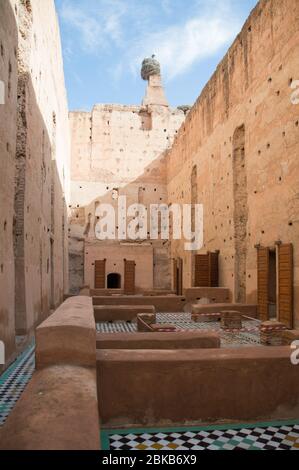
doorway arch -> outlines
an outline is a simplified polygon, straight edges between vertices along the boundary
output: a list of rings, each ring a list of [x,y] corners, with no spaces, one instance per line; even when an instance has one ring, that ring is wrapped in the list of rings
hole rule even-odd
[[[118,273],[109,273],[107,276],[107,288],[110,289],[120,289],[121,287],[121,275]]]

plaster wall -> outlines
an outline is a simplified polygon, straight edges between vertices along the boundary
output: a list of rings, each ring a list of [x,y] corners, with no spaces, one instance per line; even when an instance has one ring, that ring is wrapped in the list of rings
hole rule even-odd
[[[279,240],[285,243],[294,243],[295,314],[297,326],[299,322],[299,229],[299,200],[298,195],[299,179],[298,166],[299,136],[298,115],[299,105],[292,104],[291,96],[294,91],[291,86],[298,77],[299,65],[298,49],[299,45],[299,3],[295,0],[269,1],[261,0],[251,14],[240,33],[197,100],[187,117],[167,155],[168,169],[168,202],[191,203],[191,177],[193,166],[197,165],[198,202],[204,205],[204,245],[201,252],[220,250],[220,285],[231,289],[236,298],[241,291],[241,297],[249,303],[257,303],[257,257],[255,245],[272,246]],[[184,251],[183,243],[176,241],[171,245],[171,256],[183,258],[184,287],[190,287],[192,283],[192,254]],[[244,211],[246,217],[244,230],[236,230],[235,218],[240,200],[233,197],[241,192],[234,191],[234,175],[240,174],[241,169],[243,174],[238,183],[246,182],[246,193],[242,190],[242,199],[247,206]],[[244,159],[242,169],[235,168],[237,156],[234,147],[234,134],[243,124],[245,132]],[[235,285],[238,277],[243,285]],[[245,237],[245,241],[238,238],[240,233]],[[238,273],[241,265],[245,270]]]
[[[4,342],[6,359],[11,357],[15,348],[15,329],[14,306],[15,284],[14,267],[13,244],[14,196],[14,182],[15,166],[16,136],[17,102],[17,58],[18,34],[14,10],[15,2],[11,1],[0,2],[0,80],[4,89],[4,96],[0,98],[0,191],[1,195],[0,210],[0,286],[0,340]]]
[[[104,247],[99,249],[98,243],[85,243],[85,261],[84,268],[85,272],[84,276],[86,283],[91,288],[95,288],[95,282],[94,261],[98,259],[102,259],[106,258],[106,288],[107,286],[107,276],[111,273],[117,273],[121,275],[121,288],[124,289],[124,259],[131,260],[135,260],[135,279],[136,291],[150,290],[153,289],[153,247],[149,244],[128,244],[130,243],[111,244],[105,243]]]
[[[6,358],[8,363],[12,358],[18,343],[15,339],[15,335],[29,336],[36,325],[49,315],[51,309],[59,304],[68,288],[68,270],[66,216],[66,202],[69,198],[69,130],[67,106],[58,23],[53,0],[18,0],[1,2],[1,16],[0,37],[1,44],[0,73],[6,80],[6,91],[9,95],[5,105],[0,105],[1,121],[0,130],[1,171],[1,194],[5,198],[0,210],[6,234],[1,233],[1,267],[3,265],[0,300],[1,310],[0,333],[8,344]]]
[[[100,204],[107,203],[112,204],[118,217],[118,201],[120,196],[126,196],[127,209],[131,204],[142,203],[149,209],[150,204],[167,204],[166,169],[165,151],[172,144],[173,138],[186,116],[181,110],[169,108],[166,101],[164,105],[125,106],[121,105],[96,105],[91,112],[70,112],[70,121],[72,142],[71,155],[71,201],[69,209],[70,288],[71,292],[77,292],[82,285],[94,286],[93,275],[88,271],[95,260],[106,258],[108,262],[113,264],[125,257],[137,260],[136,273],[136,287],[149,289],[156,287],[167,289],[171,288],[170,266],[168,246],[160,241],[150,241],[152,247],[148,249],[148,240],[126,248],[116,239],[113,250],[110,242],[98,241],[95,236],[95,229],[99,216],[97,209]],[[156,94],[152,95],[151,87],[156,83],[151,79],[147,89],[147,95],[155,100]],[[137,266],[144,255],[143,271]],[[149,216],[146,236],[149,238]],[[89,254],[84,254],[85,243]],[[162,87],[158,95],[165,94]],[[127,223],[133,219],[129,217]],[[126,255],[127,248],[130,253]]]

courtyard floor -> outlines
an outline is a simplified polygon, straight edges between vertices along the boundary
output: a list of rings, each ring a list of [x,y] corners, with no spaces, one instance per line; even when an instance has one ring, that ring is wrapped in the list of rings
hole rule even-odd
[[[143,429],[102,430],[101,434],[102,450],[109,450],[191,450],[299,450],[299,420],[246,424],[233,424],[192,427]],[[0,377],[0,427],[4,424],[32,376],[35,367],[34,344],[32,343],[11,365]]]
[[[102,450],[166,450],[170,451],[175,450],[286,450],[299,450],[299,420],[295,421],[246,424],[208,426],[181,428],[152,429],[106,430],[101,432]]]
[[[260,338],[259,329],[260,321],[248,318],[244,319],[242,323],[243,327],[242,330],[236,331],[228,331],[221,328],[219,321],[199,322],[195,322],[191,320],[191,313],[181,313],[157,313],[157,322],[160,323],[174,324],[179,330],[204,330],[215,331],[220,334],[221,343],[221,347],[239,347],[256,346],[260,345]],[[137,332],[137,323],[134,321],[130,322],[122,321],[115,321],[113,322],[101,322],[97,323],[97,331],[104,333],[112,333],[123,332],[132,333]]]

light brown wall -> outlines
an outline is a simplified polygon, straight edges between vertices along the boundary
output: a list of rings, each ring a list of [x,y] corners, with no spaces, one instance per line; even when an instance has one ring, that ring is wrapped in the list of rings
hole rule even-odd
[[[5,84],[5,104],[0,104],[0,192],[1,196],[0,209],[0,330],[0,340],[5,343],[7,360],[12,354],[15,347],[15,333],[14,300],[15,288],[13,250],[13,240],[12,236],[14,212],[14,180],[15,170],[16,130],[17,102],[17,59],[18,33],[15,18],[14,1],[1,1],[0,6],[0,80]]]
[[[149,244],[138,245],[126,243],[120,244],[111,243],[113,244],[104,243],[102,248],[101,243],[93,242],[95,243],[89,242],[85,244],[85,252],[84,273],[85,282],[91,289],[95,288],[95,260],[106,258],[106,282],[107,280],[107,275],[111,273],[117,273],[121,275],[121,288],[124,289],[124,259],[131,260],[135,260],[135,279],[136,291],[150,290],[153,289],[153,247]]]
[[[270,419],[293,419],[299,417],[299,407],[298,390],[299,380],[298,367],[290,363],[290,347],[249,347],[231,349],[149,350],[120,350],[97,350],[97,360],[99,407],[102,425],[108,426],[160,426],[172,424],[203,423],[219,421]],[[275,385],[279,376],[279,386]]]
[[[6,168],[3,174],[6,187],[0,194],[9,194],[3,208],[6,213],[7,222],[6,226],[7,236],[4,248],[10,267],[3,275],[8,285],[6,289],[1,282],[1,305],[9,305],[9,311],[0,323],[0,340],[3,324],[5,333],[9,324],[9,340],[14,349],[14,334],[30,335],[34,327],[50,313],[50,308],[56,306],[62,301],[63,295],[68,289],[67,274],[68,270],[67,243],[67,231],[64,225],[69,188],[69,135],[67,106],[58,23],[53,0],[33,0],[27,1],[17,0],[13,2],[0,2],[4,15],[1,19],[1,24],[5,57],[0,59],[1,73],[8,73],[5,69],[9,59],[12,65],[12,71],[10,80],[11,96],[4,107],[0,106],[0,113],[6,113],[1,120],[5,137],[3,151],[9,147],[11,158],[5,156]],[[11,139],[10,146],[6,145],[7,139]],[[53,241],[52,257],[51,254],[51,237]]]
[[[246,301],[256,303],[256,244],[271,246],[278,240],[294,243],[295,307],[296,321],[299,325],[299,232],[298,228],[299,212],[298,188],[299,184],[298,162],[299,140],[298,114],[299,106],[291,104],[291,81],[299,78],[299,57],[297,52],[299,45],[299,4],[297,0],[261,0],[245,24],[241,32],[209,81],[187,117],[168,155],[168,192],[169,202],[189,203],[191,199],[190,179],[193,166],[197,165],[198,202],[204,205],[204,244],[202,252],[220,249],[220,285],[229,287],[236,295],[236,283],[237,269],[246,264],[245,274],[240,272],[246,285]],[[238,255],[234,219],[237,209],[234,198],[234,167],[233,138],[236,128],[245,125],[245,180],[248,188],[245,196],[247,207],[246,237],[241,250],[245,249],[241,262],[237,262]],[[177,241],[172,244],[172,257],[181,256],[184,261],[184,286],[191,287],[191,254],[184,251],[182,243]]]
[[[119,196],[127,196],[127,207],[135,202],[146,205],[167,203],[166,169],[165,150],[170,147],[174,136],[186,116],[181,110],[157,105],[145,106],[95,105],[92,112],[70,112],[70,121],[72,141],[71,156],[71,203],[69,209],[70,231],[70,292],[77,292],[80,287],[91,282],[88,274],[89,266],[95,259],[108,258],[105,254],[106,246],[104,242],[99,243],[95,237],[94,230],[96,223],[96,209],[100,203],[108,203],[117,208],[117,199],[113,199],[116,188]],[[169,289],[171,284],[168,245],[160,242],[152,242],[153,258],[151,265],[144,263],[144,274],[150,281],[145,284],[138,274],[136,278],[137,284],[150,289],[154,287]],[[85,240],[88,246],[92,243],[94,257],[83,258]],[[115,241],[114,250],[119,259],[123,258],[124,248]],[[142,250],[142,246],[136,246],[137,259]],[[147,245],[143,251],[147,261]],[[107,244],[107,254],[110,249],[111,242]]]

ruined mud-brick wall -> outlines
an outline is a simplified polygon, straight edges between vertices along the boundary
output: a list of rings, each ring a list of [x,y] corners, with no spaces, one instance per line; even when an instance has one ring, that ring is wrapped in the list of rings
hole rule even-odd
[[[257,276],[257,256],[255,245],[272,246],[279,240],[285,243],[291,242],[294,246],[295,310],[299,325],[299,177],[298,164],[299,142],[299,105],[292,104],[291,95],[294,91],[290,85],[299,78],[299,2],[295,0],[262,0],[255,8],[240,33],[194,105],[180,131],[168,156],[168,184],[169,202],[191,202],[191,175],[195,165],[197,172],[197,202],[204,205],[204,244],[202,252],[220,249],[220,285],[231,288],[237,299],[256,302]],[[182,242],[173,242],[172,247],[172,257],[181,256],[183,260],[185,286],[192,286],[192,255],[184,251]]]
[[[126,257],[123,243],[120,251],[118,241],[111,249],[111,243],[101,242],[95,238],[95,226],[97,222],[96,211],[100,203],[108,203],[117,208],[118,197],[123,195],[127,196],[127,206],[136,203],[141,203],[148,207],[152,203],[167,203],[166,172],[164,152],[171,144],[174,136],[185,117],[183,112],[177,109],[171,109],[167,106],[146,106],[96,105],[91,112],[71,112],[70,117],[72,142],[71,147],[71,194],[69,238],[70,242],[70,279],[71,289],[74,293],[85,283],[93,287],[94,277],[94,259],[107,258],[108,263],[106,272],[120,270],[117,261]],[[146,277],[144,271],[148,269],[142,262],[142,249],[138,247],[138,257],[141,261],[141,265],[136,267],[136,288],[170,287],[170,277],[168,255],[168,245],[152,241],[154,274],[149,269]],[[149,241],[145,241],[144,255],[148,257]],[[137,273],[140,268],[142,272],[142,276]],[[131,248],[128,252],[131,260]]]
[[[0,192],[9,196],[3,208],[7,213],[5,247],[5,256],[9,257],[7,272],[3,272],[3,278],[10,287],[1,289],[1,307],[9,311],[9,319],[0,323],[0,340],[3,335],[9,344],[14,346],[16,334],[27,335],[31,333],[34,327],[50,313],[50,309],[59,304],[68,288],[67,283],[68,260],[67,255],[66,205],[64,198],[68,198],[69,164],[68,116],[58,24],[53,0],[14,0],[5,2],[4,17],[1,16],[1,26],[5,28],[3,41],[4,59],[0,58],[1,67],[11,61],[10,81],[5,80],[12,97],[3,108],[7,118],[0,121],[5,137],[4,144],[1,139],[1,154],[10,148],[10,159],[5,157],[6,163],[4,176],[6,187]],[[11,146],[7,140],[9,135],[11,139]]]

